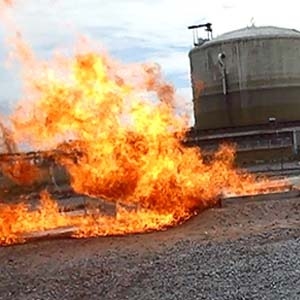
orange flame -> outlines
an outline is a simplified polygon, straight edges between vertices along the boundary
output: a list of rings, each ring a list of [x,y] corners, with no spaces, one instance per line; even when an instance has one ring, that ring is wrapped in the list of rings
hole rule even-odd
[[[0,245],[7,245],[25,242],[28,234],[46,230],[64,227],[74,227],[73,236],[78,238],[90,236],[96,236],[117,235],[129,233],[139,233],[160,228],[170,225],[174,223],[174,216],[171,214],[160,214],[156,212],[148,210],[129,211],[118,207],[115,217],[104,216],[99,214],[93,215],[72,216],[65,213],[60,213],[56,202],[50,199],[49,195],[45,191],[41,195],[41,202],[39,208],[34,210],[24,204],[10,205],[0,204]]]
[[[51,200],[47,194],[43,194],[40,209],[32,210],[25,204],[0,206],[0,244],[7,244],[24,241],[24,237],[27,233],[64,226],[76,226],[75,236],[80,237],[130,233],[158,229],[175,224],[190,217],[196,212],[214,204],[224,189],[237,192],[252,184],[254,180],[250,175],[240,173],[233,167],[234,151],[230,146],[222,146],[210,163],[204,163],[199,148],[187,148],[182,145],[181,141],[186,131],[187,121],[176,111],[174,87],[165,82],[157,65],[123,65],[103,54],[96,51],[77,52],[73,58],[60,56],[55,58],[52,62],[38,61],[32,51],[22,39],[21,35],[17,34],[14,41],[14,57],[18,58],[23,65],[24,85],[24,100],[12,117],[15,141],[28,143],[36,149],[55,148],[77,154],[71,158],[57,155],[56,160],[70,172],[72,186],[76,192],[136,207],[134,211],[119,207],[116,217],[100,216],[88,216],[74,217],[59,212],[57,205]],[[22,170],[22,176],[35,177]]]
[[[0,164],[0,168],[1,172],[11,180],[19,185],[24,185],[26,186],[31,185],[38,179],[40,175],[40,171],[39,168],[31,164],[25,160],[21,156],[20,158],[16,158],[12,161],[2,162]]]
[[[241,185],[241,178],[232,167],[234,156],[233,150],[224,146],[216,155],[212,163],[206,165],[202,160],[200,151],[195,148],[186,148],[180,143],[185,131],[185,122],[175,114],[170,104],[173,90],[168,88],[164,90],[162,82],[157,83],[149,66],[142,66],[139,74],[130,74],[130,68],[123,68],[123,72],[130,75],[129,79],[123,75],[110,59],[97,53],[77,55],[69,64],[70,69],[63,71],[64,79],[54,70],[47,69],[44,77],[39,77],[30,82],[32,88],[37,97],[37,101],[26,107],[28,117],[24,118],[25,113],[21,109],[14,117],[15,130],[22,138],[26,136],[29,142],[39,147],[52,147],[67,138],[72,138],[72,141],[61,146],[66,150],[82,153],[75,162],[59,156],[57,161],[67,167],[71,175],[73,188],[80,193],[131,204],[139,204],[141,207],[167,213],[177,211],[181,213],[199,206],[205,206],[216,198],[222,188]],[[159,86],[156,96],[160,101],[158,102],[140,95],[146,87],[147,91]],[[132,81],[133,77],[139,75],[139,81]]]
[[[27,205],[23,203],[14,205],[0,204],[0,245],[6,245],[8,244],[24,242],[23,234],[28,232],[32,232],[40,230],[45,230],[51,228],[63,226],[68,224],[64,217],[58,213],[57,203],[51,201],[47,194],[43,192],[41,199],[41,207],[37,210],[33,210]]]
[[[62,65],[55,65],[51,70],[50,65],[43,64],[45,73],[37,72],[38,76],[26,77],[28,90],[34,100],[18,110],[12,118],[15,136],[18,141],[26,141],[39,148],[56,147],[65,152],[77,153],[76,159],[57,155],[57,162],[65,166],[70,173],[73,189],[79,193],[136,207],[134,211],[123,208],[118,208],[117,217],[99,216],[70,217],[59,212],[57,206],[44,195],[40,210],[31,211],[25,204],[1,207],[0,222],[4,225],[0,234],[3,244],[23,241],[24,234],[63,226],[76,226],[75,237],[131,233],[163,228],[189,218],[197,211],[212,205],[217,201],[220,194],[225,188],[236,191],[244,189],[245,184],[254,181],[248,174],[240,175],[233,166],[234,150],[227,146],[221,147],[210,163],[204,163],[199,149],[183,147],[181,141],[185,133],[185,121],[177,115],[173,107],[174,91],[168,84],[164,85],[162,77],[153,66],[125,67],[98,53],[88,53],[75,56],[71,61],[64,60]],[[147,97],[144,90],[156,92],[156,99]],[[32,177],[32,175],[22,172],[24,176]]]

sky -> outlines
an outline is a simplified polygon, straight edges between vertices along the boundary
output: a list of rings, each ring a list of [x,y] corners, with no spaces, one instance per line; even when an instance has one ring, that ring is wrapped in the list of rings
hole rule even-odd
[[[281,27],[300,29],[300,1],[294,0],[277,1],[239,0],[213,0],[207,1],[193,0],[34,0],[17,0],[17,5],[13,11],[14,16],[25,37],[39,56],[47,59],[55,49],[72,45],[80,33],[100,43],[108,50],[111,55],[124,62],[154,62],[159,63],[167,80],[173,83],[178,93],[184,97],[187,108],[192,115],[192,107],[188,53],[192,46],[192,33],[186,29],[188,25],[210,22],[213,24],[214,36],[233,30],[249,26],[253,23],[257,26],[271,25]],[[0,88],[1,92],[0,103],[0,114],[8,113],[20,97],[20,84],[16,71],[6,67],[7,51],[4,38],[5,32],[0,22]]]

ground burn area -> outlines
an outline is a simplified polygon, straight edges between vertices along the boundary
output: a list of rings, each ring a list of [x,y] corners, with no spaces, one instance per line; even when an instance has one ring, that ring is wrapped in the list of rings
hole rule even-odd
[[[287,200],[265,201],[259,203],[233,204],[227,207],[210,209],[179,226],[165,231],[119,237],[108,237],[84,239],[58,239],[37,241],[26,244],[0,248],[0,299],[183,299],[300,299],[300,260],[299,256],[300,242],[300,201],[296,198]]]

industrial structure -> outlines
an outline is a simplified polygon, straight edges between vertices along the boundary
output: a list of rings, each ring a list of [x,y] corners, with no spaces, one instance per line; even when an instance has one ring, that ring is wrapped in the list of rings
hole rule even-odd
[[[194,31],[194,48],[189,52],[193,95],[194,117],[195,123],[186,140],[189,145],[198,145],[205,149],[215,149],[222,141],[236,144],[239,160],[244,163],[256,161],[275,160],[293,160],[297,158],[300,141],[300,32],[296,30],[274,27],[257,27],[253,26],[223,34],[216,38],[212,38],[212,24],[195,25],[188,27]],[[200,27],[205,27],[209,37],[203,39],[198,37],[198,31]]]

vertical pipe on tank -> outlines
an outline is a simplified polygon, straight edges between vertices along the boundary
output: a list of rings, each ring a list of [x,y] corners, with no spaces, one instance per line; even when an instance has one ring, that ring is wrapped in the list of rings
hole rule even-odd
[[[297,134],[296,130],[293,130],[293,151],[296,156],[298,153],[298,145],[297,138]]]
[[[218,61],[221,68],[222,83],[223,95],[227,95],[227,82],[226,69],[224,60],[226,56],[225,55],[223,52],[218,54]]]
[[[236,51],[237,63],[238,79],[239,90],[241,93],[242,89],[242,67],[240,53],[239,49],[239,45],[236,45]]]
[[[224,59],[226,58],[226,56],[224,52],[222,52],[218,54],[218,61],[221,71],[220,69],[222,81],[222,89],[225,103],[226,103],[227,116],[230,124],[231,126],[233,125],[233,121],[231,113],[231,109],[228,96],[228,89],[227,80],[226,67]]]

